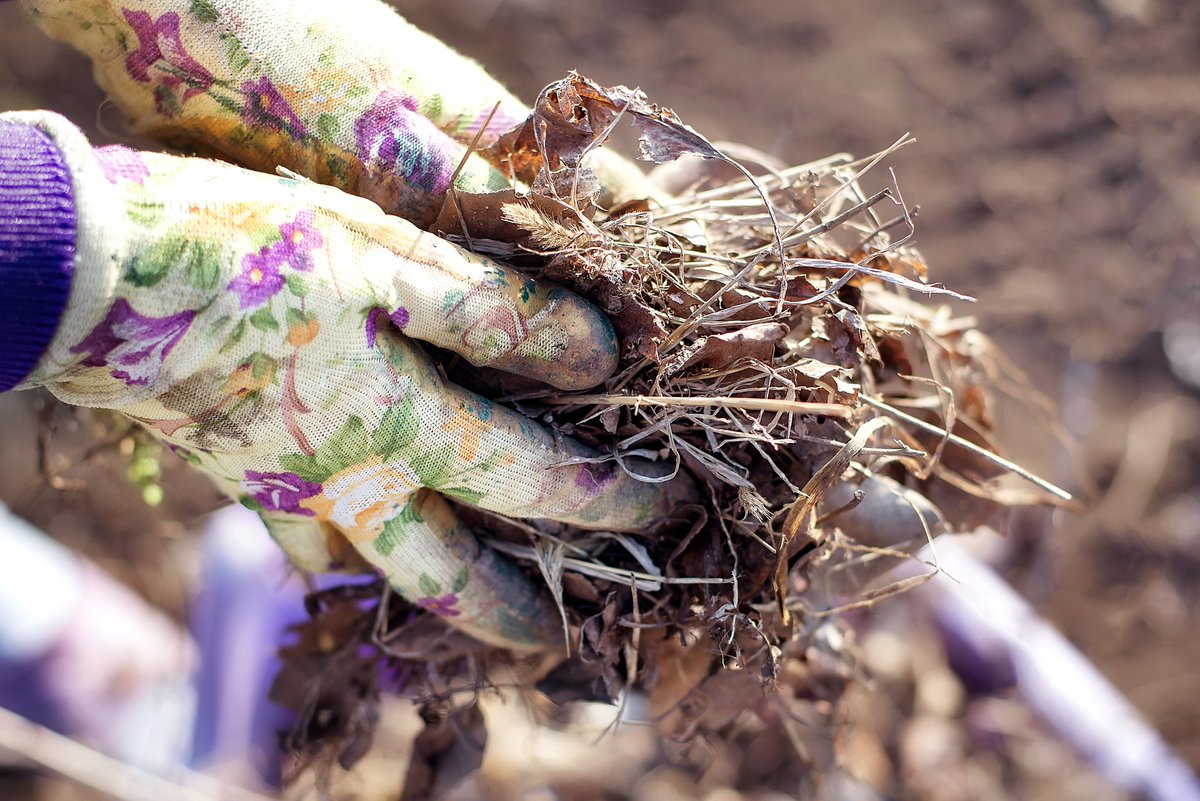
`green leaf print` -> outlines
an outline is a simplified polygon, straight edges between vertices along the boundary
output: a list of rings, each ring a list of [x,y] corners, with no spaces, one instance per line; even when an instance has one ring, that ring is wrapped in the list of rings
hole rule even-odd
[[[268,306],[264,306],[249,317],[250,324],[261,331],[275,331],[279,330],[279,323],[272,314]]]
[[[361,418],[352,415],[343,426],[324,441],[316,450],[312,456],[301,454],[284,454],[279,457],[283,471],[294,472],[304,480],[320,484],[336,473],[361,462],[369,452],[369,438]]]
[[[423,486],[433,489],[440,489],[448,479],[457,445],[450,444],[426,454],[413,461],[412,467],[420,479]]]
[[[392,405],[384,415],[375,431],[371,436],[372,450],[386,461],[403,449],[411,445],[419,433],[420,423],[411,398]]]
[[[351,416],[343,426],[328,438],[317,448],[313,458],[320,468],[326,471],[326,477],[363,461],[369,452],[370,441],[365,427],[360,417]]]
[[[487,495],[483,492],[463,487],[449,487],[438,490],[444,495],[467,504],[476,505]]]
[[[128,201],[125,208],[125,215],[131,221],[144,228],[153,228],[159,224],[165,213],[165,203],[144,199],[135,198]]]
[[[314,458],[301,454],[284,454],[279,457],[281,466],[285,472],[293,472],[304,480],[314,483],[321,483],[331,475],[315,462]]]
[[[395,549],[403,542],[407,534],[407,525],[399,516],[385,522],[381,533],[372,543],[376,551],[383,556],[390,556]]]
[[[459,594],[465,589],[469,582],[470,578],[470,572],[468,567],[464,565],[455,578],[450,590],[455,594]]]
[[[424,519],[417,510],[417,497],[414,493],[399,515],[385,522],[383,532],[373,543],[377,551],[384,556],[388,556],[405,540],[409,525],[424,523]]]
[[[230,333],[224,345],[221,347],[220,352],[224,353],[230,350],[238,344],[243,337],[246,327],[246,318],[242,317],[238,322]]]
[[[227,326],[232,318],[231,314],[224,314],[212,322],[209,326],[207,334],[209,338],[214,338],[217,334],[219,332]]]
[[[340,123],[335,115],[328,113],[323,113],[318,116],[317,123],[317,130],[319,137],[322,141],[331,142],[336,139],[340,129]]]
[[[236,37],[228,34],[222,34],[221,38],[225,40],[225,53],[228,64],[234,73],[241,72],[250,62],[250,58]]]
[[[284,278],[286,285],[291,294],[302,299],[308,292],[308,286],[301,276],[289,272]]]
[[[346,179],[348,172],[348,164],[345,160],[331,153],[325,155],[325,162],[327,168],[333,176],[342,181]]]
[[[268,375],[272,375],[276,372],[278,365],[277,361],[265,353],[257,352],[250,356],[248,362],[251,368],[251,374],[254,379],[260,379]]]
[[[125,279],[137,287],[150,287],[156,285],[184,260],[186,243],[182,236],[176,235],[159,239],[147,249],[138,255],[130,258],[125,265]]]
[[[419,591],[425,596],[436,597],[442,594],[441,585],[433,579],[426,573],[422,572],[419,577],[418,582]]]
[[[442,299],[442,311],[447,314],[456,306],[462,303],[466,293],[461,289],[452,289],[445,292]]]
[[[264,510],[261,504],[251,496],[242,496],[238,498],[238,502],[244,507],[256,513],[262,514]]]
[[[306,324],[308,319],[304,312],[298,309],[288,307],[285,313],[285,320],[288,326],[292,327]]]
[[[219,18],[219,14],[212,0],[191,0],[189,11],[201,21],[209,23],[216,22]]]
[[[419,110],[422,116],[435,122],[435,124],[440,124],[443,113],[444,103],[442,95],[438,93],[432,93],[423,99]]]
[[[196,288],[204,292],[210,292],[216,288],[220,278],[221,255],[219,246],[214,243],[198,242],[194,241],[189,244],[189,256],[187,262],[187,275],[189,283]]]

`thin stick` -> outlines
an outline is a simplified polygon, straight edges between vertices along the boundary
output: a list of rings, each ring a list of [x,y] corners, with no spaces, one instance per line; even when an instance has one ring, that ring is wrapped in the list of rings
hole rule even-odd
[[[595,578],[613,581],[630,579],[638,581],[638,589],[644,592],[654,592],[659,590],[661,584],[687,585],[714,585],[729,584],[733,580],[726,578],[680,577],[660,576],[633,570],[612,567],[598,562],[567,557],[562,560],[564,567]],[[536,552],[532,547],[488,538],[484,543],[503,553],[519,558],[536,559]]]
[[[468,250],[474,251],[474,245],[471,239],[462,209],[455,184],[460,173],[475,150],[484,132],[490,124],[493,117],[498,110],[501,103],[497,101],[482,124],[467,148],[451,176],[448,186],[448,193],[456,212]]]
[[[782,234],[785,239],[794,234],[801,225],[813,218],[816,214],[848,188],[856,184],[859,179],[879,163],[902,147],[915,141],[909,133],[905,133],[890,146],[884,150],[871,157],[869,161],[851,177],[840,184],[829,194],[814,206],[814,208],[794,223],[790,229]]]
[[[709,396],[691,397],[649,396],[641,395],[578,395],[544,400],[545,402],[558,405],[608,404],[615,406],[641,406],[708,407],[815,414],[843,418],[850,417],[854,412],[853,408],[837,404],[793,401],[783,399],[716,397]]]
[[[1049,493],[1065,501],[1072,501],[1072,494],[1048,481],[1037,476],[1019,465],[944,429],[908,414],[884,402],[861,394],[858,400],[887,414],[945,439],[949,442],[986,459],[1023,478]]]
[[[686,198],[686,202],[692,203],[699,202],[694,209],[688,208],[678,211],[670,209],[672,205],[680,205],[683,201],[665,206],[669,213],[660,217],[667,217],[689,213],[694,210],[703,210],[711,205],[714,200],[740,194],[754,188],[752,184],[744,179],[698,193]],[[840,153],[816,161],[788,168],[772,176],[764,176],[768,179],[774,177],[780,181],[781,187],[786,185],[786,181],[810,172],[818,172],[837,167],[852,167],[855,163],[848,154]]]
[[[177,780],[158,776],[120,761],[32,722],[8,710],[0,708],[0,751],[10,752],[50,772],[120,801],[272,801],[269,797],[221,782],[213,778],[181,769]]]

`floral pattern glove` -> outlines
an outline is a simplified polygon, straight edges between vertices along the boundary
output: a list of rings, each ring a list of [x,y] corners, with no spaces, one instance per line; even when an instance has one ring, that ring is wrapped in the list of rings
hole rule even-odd
[[[371,199],[387,211],[426,227],[436,219],[449,186],[476,192],[507,188],[509,180],[467,147],[477,136],[484,147],[528,115],[529,109],[476,64],[409,24],[379,0],[56,0],[22,0],[23,9],[49,34],[72,44],[93,60],[97,80],[130,119],[135,130],[182,149],[220,156],[244,166],[270,172],[281,165],[311,179]],[[637,167],[608,150],[597,150],[589,160],[613,201],[660,196]]]
[[[637,482],[578,443],[556,436],[527,418],[445,381],[413,339],[456,352],[475,365],[489,365],[572,390],[607,379],[617,360],[613,331],[601,312],[567,291],[468,253],[357,197],[314,183],[244,170],[225,163],[110,147],[93,150],[71,123],[51,113],[0,114],[0,125],[36,126],[63,156],[70,176],[77,233],[69,301],[50,345],[22,386],[44,385],[69,404],[116,409],[146,425],[189,462],[211,475],[225,492],[257,511],[295,562],[318,570],[328,565],[327,535],[336,530],[402,594],[483,640],[511,647],[543,647],[560,639],[554,608],[525,575],[490,551],[459,521],[445,497],[514,517],[554,519],[587,528],[639,531],[692,491],[679,483]]]

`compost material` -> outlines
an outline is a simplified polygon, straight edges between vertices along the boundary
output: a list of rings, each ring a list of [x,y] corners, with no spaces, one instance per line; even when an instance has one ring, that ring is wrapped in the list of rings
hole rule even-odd
[[[523,188],[490,194],[451,193],[433,231],[476,251],[564,284],[607,311],[621,340],[620,369],[605,385],[583,392],[563,392],[448,360],[447,377],[593,447],[604,463],[633,473],[640,459],[663,461],[698,488],[696,501],[662,524],[638,535],[585,531],[546,521],[514,521],[464,507],[460,512],[494,547],[542,578],[559,607],[569,653],[525,664],[476,643],[393,595],[380,583],[315,594],[276,688],[276,697],[302,714],[287,743],[302,759],[351,766],[369,745],[381,690],[415,697],[427,726],[417,745],[408,794],[437,783],[439,770],[467,771],[470,761],[440,759],[466,737],[483,737],[473,700],[501,682],[543,702],[646,699],[644,718],[658,729],[677,763],[702,771],[728,752],[754,747],[770,729],[776,764],[793,775],[833,767],[830,729],[847,686],[862,675],[841,612],[870,605],[923,579],[887,582],[886,572],[938,533],[990,522],[1007,505],[1069,503],[1065,493],[1003,458],[989,436],[992,386],[1007,377],[1005,363],[962,311],[970,299],[929,280],[929,270],[913,245],[914,217],[892,175],[882,191],[865,194],[859,179],[886,171],[888,157],[909,138],[865,159],[841,154],[790,168],[744,147],[718,147],[634,89],[604,88],[575,73],[543,90],[528,120],[481,152]],[[608,209],[588,157],[625,123],[636,130],[642,159],[662,164],[651,177],[672,193]]]

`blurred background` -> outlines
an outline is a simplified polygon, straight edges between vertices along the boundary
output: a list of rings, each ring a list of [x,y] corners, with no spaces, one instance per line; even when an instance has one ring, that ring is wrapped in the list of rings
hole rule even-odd
[[[796,164],[841,151],[869,155],[911,131],[917,141],[890,160],[908,205],[919,207],[917,241],[936,281],[980,299],[969,311],[1051,406],[1047,414],[1025,389],[998,409],[999,439],[1018,462],[1076,491],[1089,507],[1083,514],[1014,512],[998,562],[1006,579],[1107,675],[1190,766],[1200,766],[1200,558],[1200,6],[1188,0],[870,0],[840,3],[609,0],[592,4],[521,0],[398,0],[393,3],[409,20],[481,62],[522,98],[574,69],[603,84],[635,85],[711,139],[741,142]],[[127,480],[134,444],[108,421],[27,395],[0,397],[0,499],[19,515],[86,555],[175,620],[181,619],[198,576],[196,522],[220,503],[205,482],[166,459],[166,476]],[[945,675],[945,655],[914,602],[899,600],[874,612],[887,638],[863,641],[867,662],[881,678],[851,698],[850,708],[864,723],[843,747],[869,781],[896,798],[1120,798],[1017,708],[975,701],[964,687],[952,703],[929,702],[921,677]],[[121,122],[94,84],[84,59],[45,39],[8,3],[0,5],[0,108],[50,108],[69,116],[99,143],[120,141]],[[978,741],[980,715],[993,717],[1008,749],[1002,760]],[[162,504],[149,508],[142,499],[149,483],[167,487]],[[647,797],[672,797],[661,786]]]

